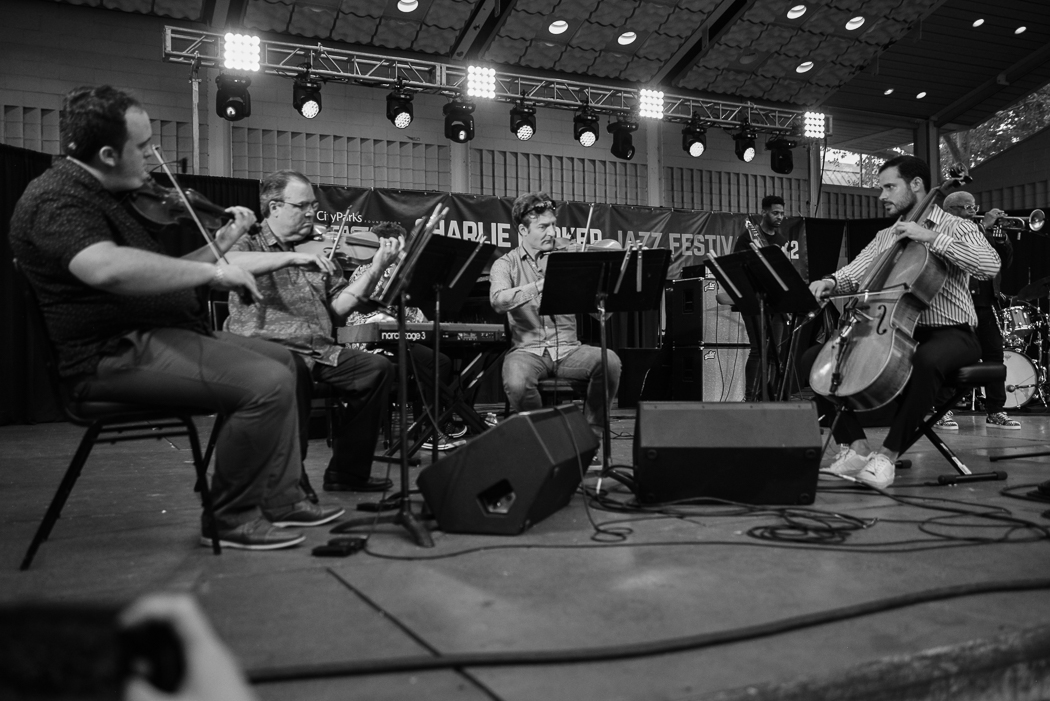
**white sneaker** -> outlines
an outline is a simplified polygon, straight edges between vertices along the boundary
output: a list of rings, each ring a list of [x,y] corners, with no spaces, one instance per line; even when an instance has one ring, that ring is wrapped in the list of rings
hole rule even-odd
[[[894,462],[885,455],[874,451],[868,458],[867,463],[856,476],[857,480],[879,489],[885,489],[893,484],[895,473]]]
[[[841,445],[837,457],[826,470],[827,471],[837,475],[853,477],[863,469],[867,463],[868,458],[859,454],[852,448],[848,445]]]

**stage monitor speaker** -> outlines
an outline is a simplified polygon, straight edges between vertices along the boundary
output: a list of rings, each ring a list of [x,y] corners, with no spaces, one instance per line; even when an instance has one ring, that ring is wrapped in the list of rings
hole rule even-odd
[[[675,348],[671,357],[670,399],[680,401],[735,402],[743,400],[745,385],[745,367],[749,351],[748,347],[720,347],[702,348]]]
[[[555,407],[522,413],[507,419],[446,457],[420,471],[417,482],[426,504],[444,532],[510,535],[519,534],[568,504],[598,448],[598,439],[578,408],[573,403]]]
[[[634,432],[634,459],[637,496],[640,502],[653,503],[702,498],[712,498],[751,504],[791,505],[810,504],[814,501],[822,446],[815,405],[810,402],[743,403],[640,402]]]

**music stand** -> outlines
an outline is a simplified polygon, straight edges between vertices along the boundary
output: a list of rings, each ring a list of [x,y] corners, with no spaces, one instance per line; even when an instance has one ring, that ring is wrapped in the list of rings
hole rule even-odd
[[[555,252],[548,256],[541,302],[538,310],[540,315],[591,313],[597,312],[599,320],[602,376],[604,393],[602,471],[604,477],[610,466],[610,398],[607,380],[607,364],[606,313],[625,311],[646,311],[655,309],[659,306],[670,260],[670,249],[629,249],[577,252]]]
[[[409,495],[409,454],[404,448],[407,443],[407,347],[405,309],[410,300],[410,292],[415,293],[421,301],[426,296],[410,285],[419,268],[420,261],[425,259],[425,251],[433,245],[437,250],[442,248],[440,242],[434,244],[433,228],[448,210],[437,206],[428,221],[421,219],[406,242],[405,249],[396,264],[389,283],[379,296],[374,294],[364,301],[364,306],[391,314],[395,306],[399,332],[398,349],[398,399],[400,406],[400,421],[399,430],[402,449],[400,459],[400,495],[398,512],[389,515],[344,521],[331,529],[331,533],[347,533],[357,526],[384,523],[392,523],[403,526],[416,544],[422,547],[434,547],[433,540],[426,528],[412,513]],[[422,272],[421,277],[426,278],[427,272]],[[435,377],[437,369],[435,361]]]
[[[778,368],[782,368],[780,388],[777,393],[779,399],[783,399],[788,387],[787,380],[792,359],[797,349],[798,316],[814,313],[821,307],[802,278],[779,247],[769,246],[756,249],[746,250],[718,257],[708,256],[707,260],[709,267],[743,314],[760,315],[759,330],[761,354],[760,379],[764,401],[768,401],[766,313],[792,314],[792,336],[786,358],[781,359],[778,352]]]

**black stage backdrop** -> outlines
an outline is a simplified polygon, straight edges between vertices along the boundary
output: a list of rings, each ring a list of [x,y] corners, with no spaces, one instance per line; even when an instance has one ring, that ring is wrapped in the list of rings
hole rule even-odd
[[[612,239],[627,245],[638,241],[652,248],[667,248],[673,252],[669,278],[681,277],[683,267],[700,265],[708,254],[728,254],[743,231],[746,215],[600,204],[560,203],[556,212],[559,235],[581,243]],[[0,246],[0,324],[4,330],[0,345],[0,424],[56,420],[60,417],[51,400],[45,375],[28,340],[22,301],[14,295],[10,278],[10,250],[6,233],[13,207],[28,183],[50,165],[52,156],[0,145],[0,189],[3,206]],[[427,215],[438,203],[449,207],[449,214],[438,230],[439,235],[494,243],[500,256],[518,245],[518,232],[511,222],[512,198],[416,191],[351,188],[321,185],[315,188],[322,207],[318,215],[318,229],[333,229],[346,218],[351,232],[366,230],[379,221],[396,221],[410,230],[416,219]],[[850,259],[890,220],[832,220],[789,218],[782,226],[790,241],[785,251],[804,279],[816,279],[836,269],[844,235]],[[222,206],[241,205],[258,211],[259,183],[255,180],[179,175],[180,183]],[[1003,290],[1013,294],[1026,284],[1050,273],[1047,240],[1027,233],[1016,242],[1015,262],[1004,278]],[[608,325],[610,348],[653,348],[658,344],[659,314],[655,311],[616,315]],[[199,233],[189,227],[174,227],[158,235],[171,255],[181,255],[202,245]],[[586,342],[597,342],[597,321],[583,316],[579,336]],[[164,175],[157,180],[167,185]]]

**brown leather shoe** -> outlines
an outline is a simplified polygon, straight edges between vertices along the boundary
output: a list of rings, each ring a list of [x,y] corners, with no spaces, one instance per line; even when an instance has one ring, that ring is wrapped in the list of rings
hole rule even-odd
[[[232,529],[219,532],[220,545],[225,548],[251,550],[272,550],[293,547],[303,542],[306,538],[301,533],[280,529],[265,519],[259,518],[240,525]],[[212,547],[212,536],[209,528],[203,528],[200,542],[202,546]]]

